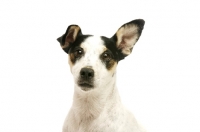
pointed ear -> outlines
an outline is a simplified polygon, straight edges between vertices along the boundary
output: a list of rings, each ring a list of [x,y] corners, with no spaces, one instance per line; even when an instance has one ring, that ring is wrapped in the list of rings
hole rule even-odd
[[[121,26],[111,39],[113,39],[115,42],[117,47],[121,53],[120,58],[120,60],[127,56],[131,53],[133,48],[135,44],[138,40],[142,32],[144,24],[145,24],[145,21],[141,19],[136,19]]]
[[[69,50],[71,46],[71,45],[76,39],[79,35],[83,35],[82,34],[80,27],[77,25],[72,25],[68,26],[68,27],[65,34],[64,34],[60,37],[57,39],[63,49],[67,54]]]

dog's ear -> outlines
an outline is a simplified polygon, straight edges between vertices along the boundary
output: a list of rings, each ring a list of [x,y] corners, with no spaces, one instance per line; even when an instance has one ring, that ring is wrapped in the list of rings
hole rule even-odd
[[[80,27],[77,25],[72,25],[68,26],[68,27],[65,34],[64,34],[60,37],[57,39],[61,46],[63,50],[64,50],[67,54],[69,50],[71,46],[71,45],[76,39],[79,35],[83,35],[82,34]]]
[[[141,19],[136,19],[121,26],[111,39],[115,41],[116,45],[120,52],[119,60],[121,60],[123,59],[131,53],[133,48],[135,44],[138,40],[142,32],[144,24],[145,24],[145,21]]]

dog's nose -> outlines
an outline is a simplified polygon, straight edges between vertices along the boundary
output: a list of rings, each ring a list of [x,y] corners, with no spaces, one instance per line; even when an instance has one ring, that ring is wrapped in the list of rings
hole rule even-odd
[[[81,79],[82,78],[87,80],[88,79],[92,79],[94,76],[94,70],[90,68],[82,68],[80,72]]]

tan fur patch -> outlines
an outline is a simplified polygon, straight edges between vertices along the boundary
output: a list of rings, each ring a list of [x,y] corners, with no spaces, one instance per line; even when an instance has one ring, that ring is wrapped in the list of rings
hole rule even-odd
[[[113,60],[113,59],[109,61],[107,65],[106,63],[106,67],[108,70],[112,70],[115,66],[117,64],[115,60]]]
[[[71,62],[74,64],[76,59],[75,58],[74,54],[72,53],[69,54]]]
[[[74,55],[70,53],[68,56],[68,63],[70,66],[71,69],[74,64],[75,59]]]

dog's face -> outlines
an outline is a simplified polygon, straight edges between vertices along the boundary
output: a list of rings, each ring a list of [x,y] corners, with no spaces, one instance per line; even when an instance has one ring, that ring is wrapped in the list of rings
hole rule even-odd
[[[114,47],[114,42],[108,39],[103,37],[89,36],[82,36],[79,38],[77,38],[77,44],[73,45],[69,51],[69,56],[68,60],[71,70],[72,73],[74,77],[75,83],[79,85],[82,89],[86,91],[92,89],[90,88],[95,88],[102,87],[108,83],[109,83],[115,73],[115,69],[118,61],[117,56],[116,47]],[[106,46],[109,44],[113,45],[112,47]]]
[[[118,62],[123,59],[130,54],[135,44],[139,38],[142,32],[144,24],[144,21],[140,19],[134,20],[121,26],[113,37],[109,38],[101,36],[83,35],[79,26],[74,25],[69,26],[65,34],[58,38],[57,40],[60,42],[61,46],[66,53],[68,53],[68,62],[70,66],[71,71],[74,77],[75,83],[81,90],[85,91],[89,91],[93,89],[97,89],[104,88],[110,84],[115,77],[116,67]]]

